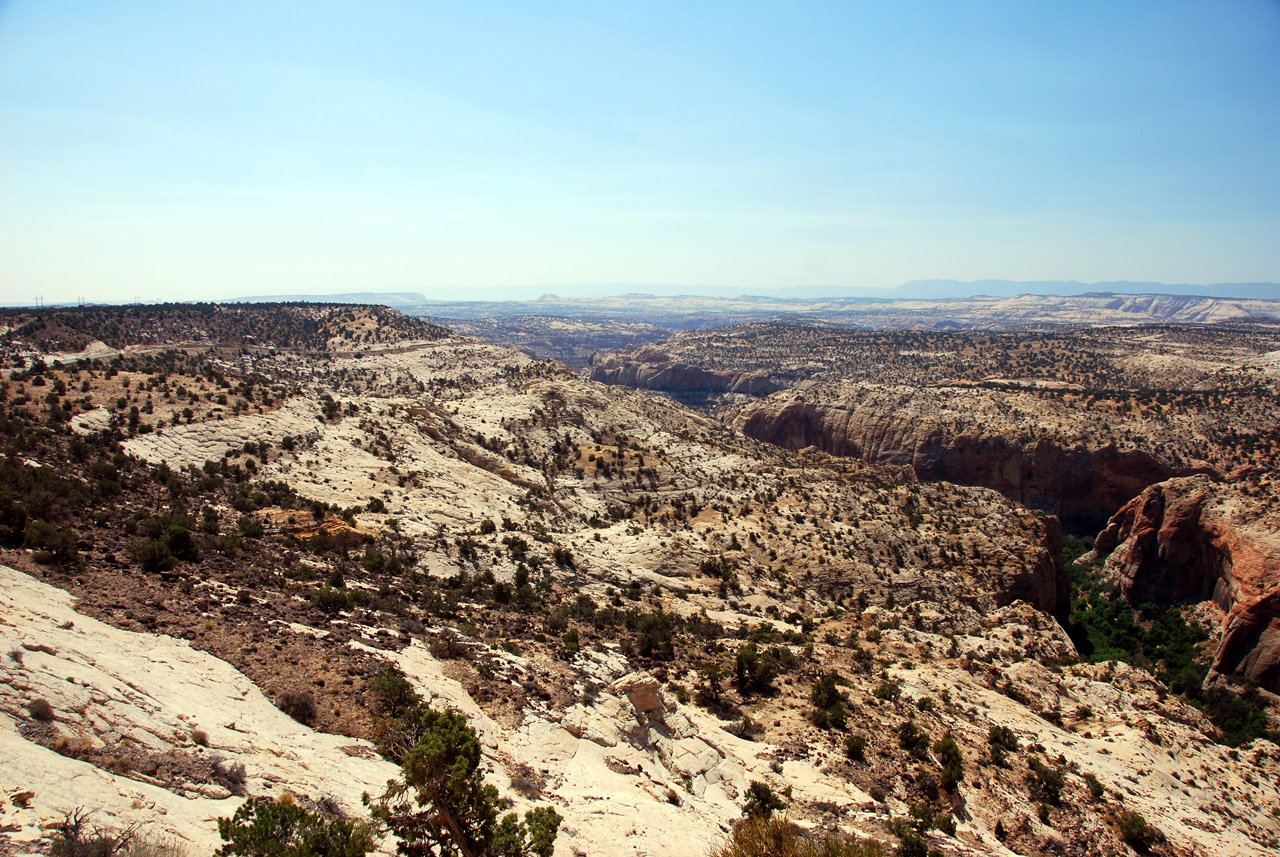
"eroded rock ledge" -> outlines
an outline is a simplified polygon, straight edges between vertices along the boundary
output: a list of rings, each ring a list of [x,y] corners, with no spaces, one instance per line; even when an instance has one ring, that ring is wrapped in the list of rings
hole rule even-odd
[[[835,455],[859,458],[875,464],[907,466],[920,480],[943,481],[991,488],[1020,503],[1058,516],[1068,530],[1098,531],[1115,511],[1151,484],[1186,473],[1146,451],[1094,432],[1078,418],[1023,394],[994,394],[987,390],[962,387],[939,389],[870,385],[835,385],[808,391],[788,391],[745,406],[728,416],[729,425],[751,437],[792,450],[813,446]]]
[[[655,349],[643,349],[632,358],[611,355],[601,358],[593,356],[588,373],[589,379],[602,383],[655,391],[736,393],[754,396],[766,396],[783,388],[767,374],[760,372],[742,372],[708,369],[673,361],[664,353]]]

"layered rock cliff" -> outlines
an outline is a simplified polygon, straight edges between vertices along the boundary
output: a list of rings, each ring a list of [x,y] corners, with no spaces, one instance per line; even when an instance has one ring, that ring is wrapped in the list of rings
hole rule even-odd
[[[731,426],[749,436],[787,448],[814,446],[835,455],[854,457],[870,462],[910,467],[918,479],[990,487],[1019,503],[1059,516],[1067,529],[1098,530],[1116,510],[1148,486],[1180,472],[1156,456],[1094,426],[1088,414],[1073,414],[1055,403],[1038,400],[1033,394],[958,387],[929,389],[855,384],[833,385],[810,391],[789,391],[745,406],[729,416]]]
[[[715,370],[673,361],[663,352],[652,349],[643,349],[631,357],[612,355],[601,358],[593,356],[587,375],[591,380],[611,385],[618,385],[653,391],[735,393],[756,396],[767,396],[783,387],[765,373]]]
[[[1107,556],[1106,572],[1132,604],[1214,601],[1224,612],[1221,638],[1214,662],[1214,672],[1241,675],[1272,691],[1280,691],[1280,531],[1275,510],[1237,485],[1223,484],[1202,476],[1171,479],[1151,486],[1117,512],[1095,543],[1096,556]]]

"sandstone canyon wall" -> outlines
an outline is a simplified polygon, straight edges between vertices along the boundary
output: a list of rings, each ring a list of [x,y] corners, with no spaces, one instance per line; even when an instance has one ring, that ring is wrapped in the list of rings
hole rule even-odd
[[[1125,598],[1136,605],[1146,602],[1169,603],[1212,600],[1224,611],[1222,634],[1214,660],[1214,673],[1241,675],[1274,692],[1280,692],[1280,540],[1276,510],[1237,489],[1202,476],[1176,478],[1149,487],[1120,510],[1096,540],[1095,555],[1107,557],[1106,574],[1117,583]]]
[[[593,357],[587,375],[591,380],[606,384],[626,386],[638,389],[677,393],[699,392],[710,393],[735,393],[756,396],[766,396],[782,388],[766,373],[713,370],[673,361],[661,351],[644,349],[632,358],[625,359],[617,356]]]
[[[1127,448],[1078,430],[1058,413],[1038,414],[1033,407],[1009,407],[982,390],[965,389],[947,390],[853,385],[832,390],[790,391],[744,406],[729,418],[732,427],[756,439],[793,449],[813,446],[832,454],[859,458],[870,462],[910,467],[918,479],[990,487],[1019,503],[1059,516],[1068,531],[1097,532],[1115,511],[1148,486],[1175,475],[1175,469],[1143,449]]]

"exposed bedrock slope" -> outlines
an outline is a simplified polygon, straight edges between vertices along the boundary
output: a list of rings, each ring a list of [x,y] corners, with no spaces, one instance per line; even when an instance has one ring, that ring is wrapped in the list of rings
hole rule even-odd
[[[855,457],[874,463],[908,466],[920,480],[937,480],[993,488],[1013,500],[1058,516],[1068,530],[1099,530],[1118,508],[1148,486],[1175,475],[1175,469],[1142,449],[1120,447],[1112,440],[1090,440],[1057,414],[1038,414],[1016,402],[994,400],[987,391],[958,388],[948,390],[858,386],[829,391],[787,392],[744,407],[729,419],[733,427],[756,439],[793,449],[814,446],[835,455]]]
[[[1273,691],[1280,691],[1280,537],[1277,533],[1277,511],[1235,489],[1201,476],[1171,479],[1151,486],[1118,511],[1096,541],[1095,554],[1108,557],[1105,569],[1131,603],[1213,600],[1224,612],[1222,633],[1214,664],[1215,673],[1238,673]]]

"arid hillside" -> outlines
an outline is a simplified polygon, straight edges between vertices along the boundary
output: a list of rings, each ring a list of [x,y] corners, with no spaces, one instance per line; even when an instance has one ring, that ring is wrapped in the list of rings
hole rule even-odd
[[[485,777],[520,809],[549,805],[563,816],[555,854],[685,854],[709,850],[766,791],[807,831],[839,830],[894,848],[918,835],[941,854],[1117,854],[1132,846],[1167,854],[1265,854],[1280,834],[1277,757],[1265,698],[1169,687],[1156,677],[1177,656],[1194,669],[1220,665],[1212,616],[1177,618],[1186,647],[1099,661],[1080,655],[1076,613],[1103,590],[1074,584],[1058,519],[984,486],[920,480],[911,461],[879,464],[814,448],[782,449],[673,401],[587,380],[561,364],[463,337],[377,307],[136,308],[12,316],[0,346],[9,370],[0,387],[4,495],[0,495],[5,683],[0,687],[0,740],[16,777],[3,828],[15,854],[35,848],[51,818],[92,802],[110,824],[144,823],[205,851],[216,842],[216,822],[252,795],[295,801],[322,813],[364,814],[353,785],[393,775],[412,733],[388,695],[400,680],[433,707],[459,710],[482,738]],[[167,685],[143,678],[166,669],[202,678]],[[1245,706],[1247,725],[1230,719],[1232,699]]]

